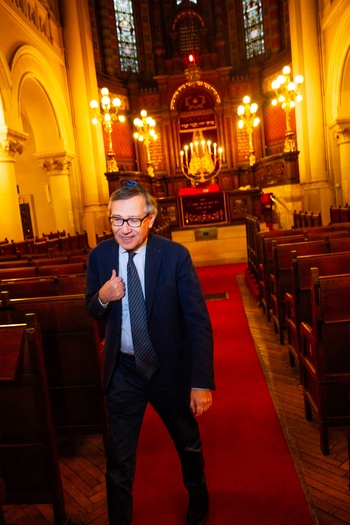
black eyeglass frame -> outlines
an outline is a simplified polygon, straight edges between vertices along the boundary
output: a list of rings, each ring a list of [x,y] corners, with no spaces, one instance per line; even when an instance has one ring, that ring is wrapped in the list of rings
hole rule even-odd
[[[109,218],[111,225],[117,227],[122,227],[126,221],[129,227],[135,228],[139,228],[141,227],[143,222],[146,218],[150,216],[150,213],[148,213],[145,217],[141,218],[136,217],[132,217],[127,219],[124,219],[120,217],[110,216]],[[140,223],[138,226],[132,225],[129,224],[129,220],[135,221],[136,220],[140,221]],[[123,222],[119,225],[112,224],[114,220],[118,220]]]

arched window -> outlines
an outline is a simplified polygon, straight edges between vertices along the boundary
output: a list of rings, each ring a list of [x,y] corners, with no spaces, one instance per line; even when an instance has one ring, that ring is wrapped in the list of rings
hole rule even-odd
[[[139,72],[139,68],[137,50],[136,37],[132,0],[114,0],[114,4],[116,25],[120,60],[121,72]]]
[[[177,0],[176,3],[178,5],[180,5],[181,4],[183,0]],[[197,0],[191,0],[189,1],[195,4],[197,4]]]
[[[242,0],[244,24],[245,37],[246,51],[246,55],[248,59],[265,52],[263,19],[262,12],[262,1],[260,0],[255,1],[247,0]]]

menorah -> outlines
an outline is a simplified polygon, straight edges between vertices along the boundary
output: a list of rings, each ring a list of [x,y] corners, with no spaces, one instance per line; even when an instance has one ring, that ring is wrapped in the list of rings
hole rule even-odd
[[[180,151],[181,167],[183,173],[191,182],[193,187],[197,183],[211,183],[221,170],[223,149],[220,147],[218,148],[216,143],[213,143],[209,140],[205,141],[202,133],[200,133],[198,139],[183,147],[185,149]]]

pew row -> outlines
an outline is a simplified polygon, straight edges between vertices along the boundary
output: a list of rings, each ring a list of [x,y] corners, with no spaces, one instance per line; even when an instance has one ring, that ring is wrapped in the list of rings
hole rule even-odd
[[[80,274],[86,272],[87,262],[82,261],[80,262],[53,264],[47,264],[41,265],[20,267],[0,268],[0,281],[6,279],[35,277],[39,276],[41,277],[57,275]]]
[[[260,301],[264,314],[266,314],[268,322],[271,320],[271,310],[272,306],[271,299],[271,287],[270,276],[273,272],[273,244],[299,243],[305,241],[305,236],[293,234],[286,236],[261,237],[259,250],[261,261],[259,264],[258,270],[259,280],[258,279]]]
[[[317,268],[310,269],[312,290],[311,302],[312,306],[312,325],[302,322],[300,327],[301,339],[300,364],[306,419],[311,421],[313,416],[318,420],[320,435],[321,452],[325,455],[329,454],[328,425],[350,425],[350,274],[331,276],[320,276]]]
[[[323,240],[308,241],[300,243],[278,244],[273,240],[273,272],[270,276],[270,286],[272,313],[271,315],[275,330],[280,336],[280,343],[284,345],[285,313],[286,315],[285,294],[292,291],[292,251],[296,251],[298,255],[306,255],[332,253],[339,251],[350,251],[350,237],[348,237],[331,239],[327,237]]]
[[[292,291],[285,294],[286,314],[285,320],[286,326],[287,342],[291,366],[294,366],[296,359],[299,363],[299,354],[301,346],[300,333],[300,325],[303,321],[311,326],[312,322],[311,288],[310,273],[312,268],[318,268],[319,274],[321,276],[344,274],[348,273],[350,269],[350,252],[331,253],[315,255],[298,256],[296,252],[292,250]]]
[[[1,421],[0,432],[0,451],[1,477],[5,486],[6,494],[3,504],[53,504],[55,525],[63,525],[66,521],[66,517],[61,479],[59,470],[57,444],[53,425],[43,353],[40,330],[35,314],[26,314],[23,324],[0,325],[0,417]]]
[[[24,278],[4,279],[0,281],[0,292],[8,292],[11,299],[34,297],[41,297],[65,295],[84,294],[85,292],[86,274],[84,273],[76,274],[56,275],[45,277],[34,277]]]
[[[39,322],[42,336],[44,358],[54,425],[57,435],[67,435],[97,433],[102,433],[105,444],[107,439],[107,423],[102,382],[101,363],[101,342],[96,321],[89,317],[85,304],[85,298],[83,294],[60,296],[37,297],[10,299],[8,292],[1,292],[0,323],[22,323],[26,313],[36,313]]]

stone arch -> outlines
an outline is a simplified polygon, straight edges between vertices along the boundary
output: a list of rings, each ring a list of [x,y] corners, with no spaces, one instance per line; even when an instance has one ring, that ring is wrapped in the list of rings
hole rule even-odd
[[[74,180],[69,175],[69,169],[75,154],[74,136],[65,89],[65,76],[61,74],[62,68],[52,68],[48,61],[39,51],[28,45],[24,45],[16,51],[10,66],[12,95],[10,107],[4,111],[5,121],[17,126],[17,131],[26,136],[24,152],[15,159],[15,169],[17,189],[21,204],[29,204],[34,236],[48,231],[65,230],[71,233],[75,231],[72,209],[72,195],[75,188]],[[61,173],[43,169],[43,165],[57,165],[58,158],[62,166],[69,166]],[[62,195],[53,195],[52,184],[57,185],[58,181],[64,180]],[[64,161],[68,156],[68,163]]]

